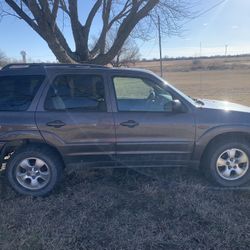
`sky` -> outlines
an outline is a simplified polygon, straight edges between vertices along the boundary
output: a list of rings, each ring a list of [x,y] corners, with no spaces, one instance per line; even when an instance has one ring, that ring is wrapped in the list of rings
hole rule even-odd
[[[227,44],[227,54],[232,55],[250,53],[250,0],[225,0],[223,3],[195,19],[187,21],[184,26],[184,30],[180,36],[174,36],[170,37],[163,35],[162,42],[163,56],[171,57],[192,56],[200,56],[225,55],[225,47]],[[9,58],[21,59],[20,51],[26,51],[28,59],[46,61],[56,61],[56,59],[48,47],[45,41],[41,38],[23,21],[11,16],[6,16],[0,22],[0,50],[4,52]],[[144,41],[138,40],[136,41],[140,49],[141,57],[148,59],[159,57],[158,38],[154,34],[154,38],[148,41]],[[206,11],[222,0],[200,0],[199,10]],[[91,8],[92,0],[84,0],[84,8],[78,10],[82,13],[87,12]],[[70,27],[65,25],[63,32],[73,47],[73,40],[70,34]],[[93,25],[92,35],[100,30],[99,23],[96,19]],[[82,21],[84,20],[84,16],[82,16]]]

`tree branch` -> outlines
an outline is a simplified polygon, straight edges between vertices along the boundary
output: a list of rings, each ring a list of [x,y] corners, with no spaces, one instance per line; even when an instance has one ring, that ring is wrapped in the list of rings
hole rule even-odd
[[[66,14],[70,15],[68,8],[65,2],[65,0],[60,0],[60,3],[59,8],[61,8]]]
[[[27,0],[22,0],[25,4],[30,10],[36,21],[36,23],[12,0],[6,0],[6,3],[24,20],[46,41],[48,45],[58,58],[61,61],[68,62],[72,63],[74,56],[67,43],[66,40],[59,29],[56,24],[52,28],[51,23],[51,18],[50,16],[50,20],[43,19],[43,11],[35,1]],[[41,8],[48,9],[44,4]]]
[[[5,0],[8,5],[14,10],[21,19],[25,20],[26,23],[40,35],[42,34],[40,32],[38,26],[33,20],[33,19],[28,16],[15,2],[16,1],[10,0]]]
[[[136,32],[136,26],[140,32],[148,34],[148,29],[153,28],[152,24],[160,14],[162,21],[162,29],[169,34],[176,34],[180,28],[179,21],[187,17],[185,14],[190,5],[187,0],[96,0],[88,14],[84,26],[80,21],[78,14],[78,0],[4,0],[12,9],[17,16],[22,19],[45,40],[57,58],[61,62],[80,62],[87,61],[93,63],[105,64],[109,63],[117,56],[120,61],[122,60],[120,53],[125,43],[132,32]],[[75,52],[72,52],[63,33],[58,26],[58,15],[59,11],[69,17],[76,48]],[[88,47],[90,30],[94,19],[101,8],[101,16],[102,24],[100,33],[93,48],[90,52]],[[114,37],[111,44],[108,44],[108,36],[114,31]],[[143,35],[139,34],[140,38]]]
[[[54,3],[52,10],[52,20],[55,22],[57,15],[59,7],[59,0],[55,0]]]
[[[145,5],[145,6],[140,9],[139,8],[138,4],[140,1],[133,0],[133,6],[129,15],[125,18],[121,24],[117,33],[116,38],[112,46],[109,51],[105,54],[99,54],[96,58],[92,59],[93,63],[97,63],[106,64],[112,60],[116,55],[122,47],[124,43],[138,22],[144,18],[159,2],[159,0],[154,0],[148,1]]]
[[[111,28],[113,24],[127,15],[130,11],[129,7],[133,6],[131,5],[133,4],[129,1],[131,0],[127,0],[123,8],[117,15],[113,17],[111,21],[109,21],[111,8],[111,2],[109,7],[108,14],[107,12],[105,17],[104,13],[102,16],[103,20],[103,27],[100,35],[99,38],[94,47],[90,53],[93,58],[98,52],[98,51],[103,54],[105,49],[105,38],[107,33]],[[105,8],[105,4],[103,7],[103,11]]]
[[[85,26],[87,31],[89,32],[90,28],[94,18],[102,3],[102,0],[97,0],[95,4],[91,10],[87,18],[84,26]]]
[[[84,29],[84,27],[80,22],[78,16],[78,5],[77,0],[68,0],[69,4],[69,9],[71,25],[75,43],[76,49],[76,56],[80,57],[79,58],[78,61],[84,60],[88,60],[88,45],[86,37],[86,33]]]

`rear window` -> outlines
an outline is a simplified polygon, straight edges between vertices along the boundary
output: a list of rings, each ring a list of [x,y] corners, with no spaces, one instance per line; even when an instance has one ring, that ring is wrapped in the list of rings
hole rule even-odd
[[[24,111],[28,109],[34,97],[42,83],[44,79],[44,76],[38,75],[33,76],[27,75],[26,76],[22,75],[23,76],[0,76],[0,111]]]

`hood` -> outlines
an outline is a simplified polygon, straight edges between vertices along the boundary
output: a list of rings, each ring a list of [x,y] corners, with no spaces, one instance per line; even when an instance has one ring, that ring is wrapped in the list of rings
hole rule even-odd
[[[250,107],[238,104],[225,101],[212,100],[206,99],[201,99],[201,101],[205,104],[201,106],[202,108],[213,109],[229,111],[233,111],[244,112],[250,113]]]

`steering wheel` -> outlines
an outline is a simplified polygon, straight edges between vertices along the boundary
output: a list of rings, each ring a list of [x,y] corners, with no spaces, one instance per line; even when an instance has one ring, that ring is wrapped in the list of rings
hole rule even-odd
[[[152,90],[154,89],[150,90],[150,93],[146,100],[148,101],[146,102],[154,102],[156,98],[156,94],[154,90]]]

